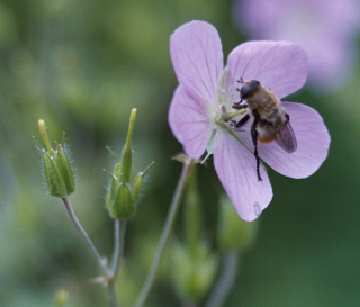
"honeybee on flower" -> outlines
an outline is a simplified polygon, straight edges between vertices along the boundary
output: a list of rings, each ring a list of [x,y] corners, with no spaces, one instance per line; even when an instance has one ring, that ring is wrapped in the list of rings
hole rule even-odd
[[[204,21],[192,21],[181,26],[172,34],[170,44],[171,59],[179,84],[172,99],[169,114],[169,123],[172,131],[192,159],[199,159],[206,151],[214,156],[214,163],[217,174],[239,215],[246,221],[254,221],[269,204],[272,198],[272,190],[264,163],[283,175],[293,178],[306,178],[315,172],[326,158],[330,143],[330,136],[322,118],[317,111],[301,103],[282,101],[283,98],[303,87],[306,80],[308,67],[306,54],[302,48],[295,44],[285,41],[257,41],[241,44],[231,52],[224,67],[221,41],[215,27]],[[239,103],[239,90],[242,101]],[[254,164],[254,154],[257,162]]]
[[[263,87],[259,81],[253,80],[245,82],[241,80],[238,81],[244,85],[242,87],[237,89],[241,94],[241,102],[235,102],[232,107],[234,109],[249,109],[251,113],[247,113],[238,121],[233,121],[234,126],[238,128],[242,127],[250,118],[250,114],[253,118],[251,126],[251,137],[254,148],[254,154],[257,164],[257,169],[258,179],[261,180],[260,167],[260,158],[258,152],[258,143],[269,143],[275,140],[279,146],[289,153],[295,152],[297,147],[296,136],[290,124],[290,119],[289,114],[285,111],[280,102],[271,91]],[[247,104],[241,104],[245,100]]]

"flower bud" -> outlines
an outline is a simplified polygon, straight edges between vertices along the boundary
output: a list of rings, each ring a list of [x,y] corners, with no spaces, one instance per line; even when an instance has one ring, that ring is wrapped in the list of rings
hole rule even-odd
[[[110,180],[106,198],[106,205],[112,218],[123,219],[127,219],[134,215],[136,210],[136,203],[138,200],[143,184],[145,173],[152,167],[153,162],[146,168],[142,171],[138,172],[134,177],[132,173],[132,161],[133,157],[132,146],[132,140],[137,110],[133,108],[130,115],[126,140],[122,152],[120,160],[115,163],[111,181]]]
[[[52,148],[51,147],[48,136],[46,127],[45,122],[43,119],[39,119],[37,125],[38,123],[38,132],[40,136],[40,139],[43,145],[46,149],[49,153],[50,152]]]
[[[75,187],[74,172],[73,174],[71,163],[69,157],[64,149],[63,145],[59,144],[57,146],[56,153],[57,151],[56,158],[56,162],[59,168],[60,173],[62,177],[66,190],[67,195],[69,195],[73,192],[74,192]]]
[[[132,193],[129,188],[127,184],[120,182],[117,185],[116,190],[109,193],[115,193],[111,196],[115,198],[109,200],[107,204],[108,209],[111,217],[117,219],[127,219],[131,217],[135,214],[136,209],[133,198]]]
[[[242,220],[235,211],[229,200],[225,196],[220,203],[220,219],[218,225],[218,239],[219,247],[224,251],[230,251],[237,250],[242,252],[248,249],[255,240],[257,233],[258,226],[256,222],[249,223]]]
[[[127,135],[125,144],[123,148],[122,154],[121,163],[122,164],[118,165],[118,170],[119,174],[117,174],[120,181],[125,182],[129,182],[131,177],[132,167],[132,140],[133,132],[135,124],[137,109],[133,108],[130,115],[129,120]]]
[[[147,172],[151,169],[154,164],[154,162],[151,162],[144,170],[137,173],[134,179],[133,184],[133,197],[135,204],[139,199],[139,198],[142,188],[144,180],[144,178]]]
[[[184,245],[177,243],[172,247],[173,271],[173,278],[175,287],[178,293],[181,298],[195,303],[201,300],[207,293],[214,279],[217,267],[217,260],[216,256],[209,252],[208,247],[204,244],[200,244],[199,247],[198,252],[195,257],[193,253]]]
[[[39,119],[38,124],[38,128],[40,137],[45,147],[41,152],[42,159],[43,163],[44,174],[50,194],[55,197],[65,197],[69,195],[74,191],[75,185],[74,175],[69,157],[61,144],[57,144],[55,148],[51,147],[48,137],[44,120]]]
[[[65,197],[67,193],[66,192],[66,188],[60,172],[55,161],[56,160],[53,154],[45,151],[43,151],[42,154],[43,165],[44,169],[44,173],[47,184],[48,189],[51,195],[55,197]]]
[[[117,194],[117,192],[119,184],[117,177],[116,178],[114,174],[112,178],[110,181],[106,196],[106,201],[105,201],[107,209],[109,210],[110,216],[114,216],[113,215],[111,212],[113,211],[114,204]],[[116,165],[115,166],[116,168]]]
[[[137,202],[139,198],[143,184],[144,177],[144,173],[141,171],[137,173],[134,179],[133,186],[133,196],[134,202]]]
[[[54,305],[57,307],[62,307],[66,305],[64,304],[67,304],[69,300],[69,296],[70,296],[68,291],[63,289],[56,291],[54,297]]]

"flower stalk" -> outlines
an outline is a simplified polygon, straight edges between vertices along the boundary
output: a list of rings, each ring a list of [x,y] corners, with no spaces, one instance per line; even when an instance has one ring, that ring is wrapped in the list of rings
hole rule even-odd
[[[172,227],[174,223],[179,207],[182,196],[186,186],[187,180],[189,176],[191,168],[191,159],[184,155],[181,155],[182,168],[181,174],[174,194],[171,202],[169,211],[163,229],[162,233],[153,258],[150,270],[146,278],[142,288],[134,306],[137,307],[141,307],[143,306],[152,287],[160,262],[163,251],[171,233]]]
[[[79,232],[90,250],[95,257],[101,269],[106,277],[110,276],[109,275],[109,272],[106,259],[101,256],[92,240],[87,232],[80,222],[80,221],[73,208],[71,203],[69,199],[64,197],[62,199],[64,207],[67,213],[70,218],[72,223],[76,228]]]
[[[124,253],[124,244],[126,231],[127,221],[123,220],[116,219],[114,223],[114,249],[111,268],[109,281],[108,283],[108,287],[109,307],[118,307],[118,301],[116,297],[116,281],[117,277],[120,267],[120,263]]]
[[[175,289],[184,306],[195,306],[201,302],[213,281],[217,267],[217,259],[216,255],[212,253],[206,241],[202,240],[202,223],[200,207],[200,201],[197,180],[197,165],[192,162],[186,190],[186,197],[184,201],[185,210],[185,242],[175,241],[171,247],[172,268],[172,277]]]
[[[197,172],[196,165],[192,164],[191,176],[189,176],[186,198],[185,222],[186,228],[185,227],[186,234],[186,239],[190,252],[193,256],[197,256],[200,239],[201,227],[199,202],[197,180]]]
[[[237,251],[232,251],[225,254],[223,261],[223,271],[214,288],[212,293],[211,293],[205,307],[220,307],[224,305],[226,299],[234,284],[236,277],[237,268],[238,262],[238,255]]]

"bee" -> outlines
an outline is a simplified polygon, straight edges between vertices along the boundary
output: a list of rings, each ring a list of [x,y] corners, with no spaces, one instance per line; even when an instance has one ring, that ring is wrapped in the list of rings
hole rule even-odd
[[[239,80],[238,82],[242,84],[241,88],[236,89],[240,92],[240,102],[235,102],[232,107],[235,109],[249,109],[250,112],[245,115],[239,120],[234,122],[234,126],[238,128],[242,126],[251,118],[253,119],[251,126],[251,136],[254,147],[254,154],[257,164],[257,173],[259,181],[261,181],[260,168],[260,159],[258,151],[258,143],[270,143],[274,141],[285,151],[288,153],[292,153],[296,151],[297,147],[297,140],[293,129],[290,124],[290,117],[282,106],[279,99],[269,90],[262,86],[260,82],[256,80],[247,81]],[[245,100],[246,104],[242,104]]]

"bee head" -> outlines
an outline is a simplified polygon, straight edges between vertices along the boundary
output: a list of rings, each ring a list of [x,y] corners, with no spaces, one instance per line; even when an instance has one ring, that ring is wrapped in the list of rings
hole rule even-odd
[[[241,99],[247,99],[251,97],[260,87],[261,85],[259,81],[255,80],[251,80],[251,81],[244,83],[240,91]]]

